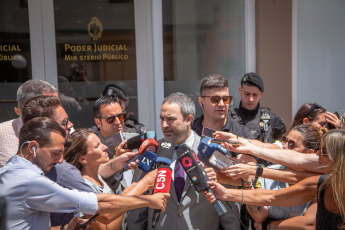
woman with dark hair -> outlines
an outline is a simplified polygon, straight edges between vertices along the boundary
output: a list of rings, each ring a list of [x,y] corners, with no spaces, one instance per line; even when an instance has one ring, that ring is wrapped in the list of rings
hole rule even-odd
[[[255,225],[257,229],[267,226],[268,223],[273,222],[274,225],[279,226],[278,229],[288,228],[295,229],[299,227],[302,228],[311,229],[315,228],[316,200],[294,207],[261,206],[247,205],[247,210],[255,221]],[[289,170],[289,168],[281,165],[273,165],[263,168],[262,174],[255,186],[257,188],[276,190],[288,187],[296,183],[301,180],[311,176],[320,175],[315,173],[303,171]],[[283,138],[283,149],[288,149],[307,154],[312,154],[320,149],[320,140],[323,133],[318,129],[309,124],[302,124],[295,127],[285,136]],[[258,166],[242,164],[237,164],[223,169],[220,171],[233,179],[238,179],[238,177],[252,176],[256,176],[257,172]]]
[[[291,125],[290,130],[294,127],[301,124],[310,124],[317,128],[326,128],[329,130],[336,128],[340,128],[341,124],[341,122],[335,114],[328,112],[320,105],[316,103],[304,103],[297,112]]]
[[[115,194],[116,188],[110,188],[100,175],[98,173],[101,164],[107,163],[109,159],[107,151],[108,147],[101,143],[101,142],[97,135],[90,129],[78,129],[70,135],[71,145],[64,150],[64,157],[67,162],[73,165],[80,170],[85,182],[97,193],[108,193]],[[139,183],[133,183],[122,192],[122,195],[139,195],[146,191],[153,186],[155,176],[154,172],[147,174]],[[92,223],[92,229],[119,229],[122,223],[123,215],[106,225],[96,221]]]
[[[209,182],[216,197],[221,200],[238,202],[243,204],[256,205],[272,205],[286,207],[296,206],[304,203],[314,198],[317,198],[316,229],[345,229],[345,223],[344,219],[345,215],[345,166],[345,131],[336,129],[328,132],[322,136],[320,148],[316,153],[319,159],[319,163],[327,173],[321,176],[315,176],[305,179],[290,187],[278,190],[268,190],[264,189],[258,190],[247,190],[227,189],[215,181]],[[241,146],[236,148],[228,144],[223,145],[230,150],[235,152],[237,148],[241,151],[251,152],[258,147],[251,145],[248,141],[240,140]],[[209,192],[205,195],[212,203],[216,200]],[[267,228],[272,230],[274,226],[269,224]]]

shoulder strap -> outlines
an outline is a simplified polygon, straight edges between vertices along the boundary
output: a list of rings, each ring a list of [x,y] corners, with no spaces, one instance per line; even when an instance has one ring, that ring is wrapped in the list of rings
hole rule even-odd
[[[235,110],[235,108],[230,108],[230,110],[229,111],[232,118],[234,120],[241,124],[242,124],[242,120],[240,116],[238,116]]]

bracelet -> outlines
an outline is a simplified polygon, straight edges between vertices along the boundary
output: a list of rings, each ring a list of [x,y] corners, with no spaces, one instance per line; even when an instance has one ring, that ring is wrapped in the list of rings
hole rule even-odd
[[[65,230],[65,224],[61,226],[60,230]]]
[[[245,204],[244,203],[244,192],[243,188],[241,189],[242,193],[242,201],[241,205]]]
[[[260,177],[263,173],[263,166],[261,164],[257,164],[256,175],[256,177]]]

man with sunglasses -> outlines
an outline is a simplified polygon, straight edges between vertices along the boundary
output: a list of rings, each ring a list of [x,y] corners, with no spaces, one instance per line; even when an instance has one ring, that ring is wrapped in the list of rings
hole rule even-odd
[[[262,95],[264,91],[264,85],[261,77],[255,73],[251,72],[244,75],[241,81],[241,87],[239,87],[239,93],[241,97],[241,101],[238,108],[232,109],[229,111],[233,119],[244,125],[249,128],[253,135],[255,139],[259,140],[264,143],[274,143],[275,140],[279,140],[286,130],[285,124],[283,123],[282,119],[275,114],[271,112],[268,108],[261,107],[259,102]]]
[[[70,122],[67,114],[63,108],[59,99],[53,96],[38,96],[27,100],[22,110],[22,117],[23,124],[37,117],[46,117],[54,120],[65,130],[67,138],[70,131],[73,127],[73,123]],[[84,180],[81,176],[80,172],[77,168],[63,160],[61,164],[57,164],[45,172],[47,177],[61,186],[65,188],[86,192],[94,192]],[[113,175],[115,172],[120,170],[128,161],[130,157],[134,157],[134,153],[126,153],[114,160],[102,165],[99,174],[105,178],[109,178],[109,174]],[[76,213],[51,213],[51,226],[59,226],[68,223]],[[67,139],[66,140],[65,144],[69,144]],[[112,167],[108,166],[112,164]],[[110,167],[112,169],[110,173]],[[102,173],[107,173],[106,175]]]
[[[200,96],[198,99],[198,101],[203,110],[203,113],[200,117],[196,118],[192,125],[192,129],[199,135],[202,136],[203,128],[207,128],[212,129],[216,131],[223,131],[232,133],[235,135],[246,138],[253,139],[253,135],[251,133],[248,128],[232,120],[228,113],[229,105],[232,99],[229,95],[228,84],[228,80],[222,76],[218,74],[212,74],[207,76],[201,80],[200,92]]]
[[[200,92],[200,96],[198,99],[198,101],[203,110],[203,115],[195,119],[193,123],[192,128],[198,135],[203,136],[204,127],[215,131],[222,131],[229,132],[240,137],[250,139],[254,139],[249,129],[245,126],[233,120],[228,112],[229,106],[232,98],[229,94],[228,84],[228,80],[219,74],[212,74],[207,76],[201,80]],[[242,155],[238,155],[237,158],[243,163],[248,163],[250,162],[254,164],[256,163],[256,159],[250,156]],[[254,181],[254,177],[247,180],[249,181],[242,181],[242,183]],[[230,213],[234,215],[239,216],[239,214]]]
[[[133,114],[127,114],[124,121],[124,127],[123,132],[143,134],[147,132],[147,129],[143,124],[139,123],[135,115]],[[114,84],[111,84],[107,85],[102,93],[103,96],[108,95],[113,95],[118,97],[121,107],[123,111],[126,111],[126,104],[127,106],[129,100],[124,90],[118,86]]]

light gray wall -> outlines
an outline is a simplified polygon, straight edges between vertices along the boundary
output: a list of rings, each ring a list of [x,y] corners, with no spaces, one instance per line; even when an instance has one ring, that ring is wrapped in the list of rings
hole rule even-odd
[[[330,0],[326,1],[320,0],[297,0],[297,33],[296,52],[297,56],[296,65],[297,100],[296,109],[306,102],[317,102],[328,110],[332,112],[336,110],[340,113],[345,107],[345,47],[345,1],[341,0]]]

